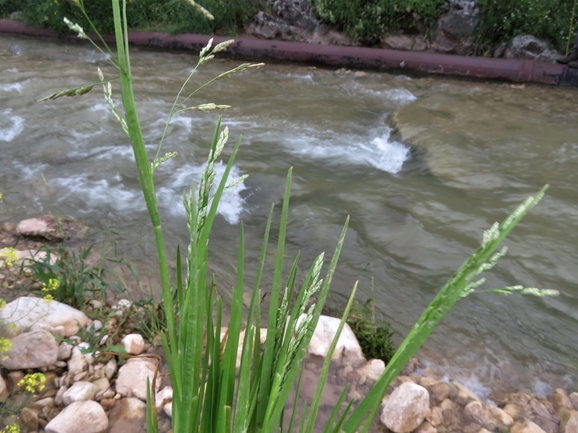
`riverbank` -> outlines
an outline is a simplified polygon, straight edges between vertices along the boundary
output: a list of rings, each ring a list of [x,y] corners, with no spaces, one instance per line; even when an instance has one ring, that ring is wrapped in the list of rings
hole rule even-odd
[[[147,313],[141,305],[122,298],[111,298],[95,292],[87,293],[86,302],[76,309],[46,297],[56,292],[58,285],[51,280],[47,283],[37,274],[40,268],[29,261],[31,256],[42,263],[62,249],[54,249],[47,243],[77,236],[77,231],[64,233],[53,225],[53,217],[46,216],[0,226],[0,282],[0,297],[14,300],[0,310],[2,337],[10,339],[9,349],[4,348],[0,381],[0,408],[2,427],[18,424],[23,432],[75,432],[81,430],[90,433],[128,433],[144,431],[145,416],[146,380],[156,383],[156,404],[161,432],[171,432],[171,409],[172,389],[159,340],[154,334],[143,335],[139,322]],[[561,389],[546,397],[515,390],[495,392],[483,399],[467,387],[447,376],[441,377],[414,358],[391,385],[380,409],[379,422],[375,421],[371,431],[382,431],[384,426],[394,433],[480,433],[508,431],[512,433],[574,433],[578,425],[578,393]],[[342,335],[321,403],[322,409],[318,419],[319,427],[323,427],[344,386],[350,386],[346,398],[357,400],[366,395],[385,367],[379,360],[366,360],[354,336],[348,331]],[[320,366],[331,338],[326,329],[333,319],[327,318],[318,327],[309,348],[305,364],[301,398],[311,402],[320,371]],[[66,227],[83,227],[69,220]],[[64,275],[56,272],[53,277],[63,279]],[[38,249],[45,256],[42,260],[37,254]],[[17,250],[8,251],[15,243]],[[87,427],[85,419],[93,420]]]
[[[363,69],[380,71],[426,73],[465,77],[479,79],[505,80],[518,83],[525,82],[570,86],[578,86],[578,71],[564,65],[536,60],[521,60],[465,56],[424,52],[334,45],[326,45],[247,38],[235,38],[235,43],[228,47],[227,54],[235,58],[286,61],[315,65]],[[132,31],[129,34],[129,41],[136,46],[166,50],[188,51],[199,52],[212,39],[217,43],[230,39],[226,37],[199,35],[168,35],[164,33]],[[0,20],[0,33],[17,34],[46,38],[59,38],[58,34],[52,30],[34,28],[20,21]],[[104,37],[106,41],[113,42],[115,37],[109,35]],[[67,40],[75,40],[76,36],[67,36]]]

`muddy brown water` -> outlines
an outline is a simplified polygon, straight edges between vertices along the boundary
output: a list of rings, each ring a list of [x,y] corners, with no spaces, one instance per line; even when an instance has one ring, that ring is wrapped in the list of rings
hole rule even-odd
[[[578,130],[577,93],[574,89],[528,85],[516,88],[505,84],[375,73],[357,74],[287,65],[270,65],[220,81],[191,99],[191,105],[209,102],[232,105],[222,120],[230,130],[231,143],[243,136],[233,176],[249,174],[249,178],[225,195],[211,242],[212,268],[225,299],[235,281],[237,241],[241,219],[247,235],[248,292],[270,205],[281,203],[286,171],[295,167],[287,245],[289,261],[300,250],[302,271],[320,251],[332,252],[347,214],[352,218],[329,303],[341,305],[358,279],[360,300],[375,299],[378,312],[390,321],[399,343],[441,286],[479,244],[483,231],[506,216],[519,202],[549,182],[548,194],[507,239],[509,253],[487,276],[486,289],[518,284],[560,290],[557,299],[476,294],[460,301],[426,343],[421,355],[436,372],[460,379],[482,395],[495,386],[512,386],[546,395],[556,386],[574,390],[578,374],[576,327],[578,320],[578,203],[577,198]],[[105,57],[89,46],[0,35],[0,191],[4,196],[0,218],[11,221],[51,212],[81,220],[95,230],[112,230],[119,253],[155,273],[155,247],[128,140],[110,112],[99,87],[81,98],[66,98],[41,104],[35,101],[55,91],[97,81],[97,66],[111,79],[115,72]],[[199,177],[217,116],[214,112],[190,112],[176,115],[163,150],[180,153],[158,170],[156,180],[170,256],[188,241],[181,196]],[[145,128],[145,140],[152,156],[176,92],[196,62],[193,55],[134,50],[132,57],[139,114]],[[239,63],[216,59],[193,76],[197,84]],[[113,99],[120,105],[118,88]],[[272,251],[277,232],[272,232]],[[265,278],[264,290],[272,278]]]

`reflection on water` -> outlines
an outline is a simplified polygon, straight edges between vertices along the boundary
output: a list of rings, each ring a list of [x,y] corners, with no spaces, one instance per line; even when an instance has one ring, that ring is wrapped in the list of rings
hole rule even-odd
[[[301,250],[303,269],[320,251],[332,251],[347,214],[352,218],[330,303],[340,304],[358,279],[361,299],[373,297],[401,341],[433,296],[481,240],[483,230],[507,215],[521,200],[550,182],[548,194],[506,241],[511,253],[487,276],[488,289],[517,284],[560,290],[561,297],[544,299],[515,296],[474,295],[460,301],[427,343],[422,355],[439,374],[448,371],[479,391],[505,383],[547,394],[553,386],[571,387],[576,381],[578,348],[574,337],[578,316],[577,270],[578,215],[576,163],[578,159],[578,113],[574,108],[574,89],[531,86],[518,90],[505,85],[370,73],[362,77],[314,68],[271,65],[220,81],[191,99],[190,105],[211,102],[234,106],[225,112],[223,124],[230,127],[231,142],[244,135],[232,176],[251,175],[225,196],[211,243],[215,272],[223,292],[234,283],[239,220],[245,224],[248,263],[256,261],[270,203],[280,204],[287,168],[294,166],[294,185],[287,246],[292,256]],[[56,209],[63,215],[79,218],[95,229],[116,228],[121,254],[145,262],[154,271],[155,248],[128,140],[113,118],[98,88],[81,98],[68,98],[37,105],[35,101],[55,91],[96,81],[97,65],[111,78],[115,72],[104,57],[90,47],[0,36],[0,189],[4,195],[2,219],[14,220]],[[179,156],[161,165],[156,178],[169,252],[188,240],[181,200],[184,193],[199,177],[217,118],[214,112],[176,115],[163,151],[178,151]],[[148,150],[153,155],[173,99],[195,62],[191,55],[135,51],[133,57],[139,108]],[[194,76],[197,84],[231,67],[236,63],[215,59]],[[120,106],[118,88],[112,96]]]

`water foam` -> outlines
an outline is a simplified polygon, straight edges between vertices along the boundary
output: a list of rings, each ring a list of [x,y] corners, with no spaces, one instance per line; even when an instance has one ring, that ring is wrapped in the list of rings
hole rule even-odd
[[[371,166],[380,170],[394,174],[401,170],[404,162],[409,158],[409,148],[402,143],[389,140],[391,129],[387,128],[371,132],[375,137],[350,136],[332,133],[329,139],[325,138],[321,140],[311,135],[292,137],[288,147],[294,153],[310,158],[323,159],[329,163],[362,165]]]
[[[22,93],[23,87],[21,83],[10,83],[8,84],[0,85],[0,91],[8,92],[15,91],[21,93]]]
[[[186,165],[174,170],[166,185],[158,189],[159,201],[161,205],[169,210],[173,215],[185,215],[185,210],[182,201],[183,194],[189,192],[192,185],[199,183],[202,171],[205,166],[190,166]],[[243,210],[244,200],[240,194],[247,189],[245,184],[242,182],[234,186],[225,190],[218,208],[218,213],[223,216],[228,223],[233,224],[238,224]],[[213,190],[217,187],[224,173],[226,166],[223,162],[217,162],[214,167],[216,174]],[[228,184],[240,176],[240,171],[237,166],[233,166],[229,175]]]
[[[24,127],[24,118],[17,115],[9,115],[13,112],[10,108],[1,112],[0,113],[0,141],[10,142],[23,131]]]

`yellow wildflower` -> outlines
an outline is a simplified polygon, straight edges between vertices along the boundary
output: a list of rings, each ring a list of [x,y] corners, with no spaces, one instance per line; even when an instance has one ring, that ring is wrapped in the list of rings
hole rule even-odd
[[[43,299],[47,302],[49,303],[54,299],[52,295],[51,294],[47,294],[43,296]]]
[[[11,348],[12,344],[11,340],[7,338],[3,337],[1,338],[0,339],[0,353],[3,352],[7,351]]]
[[[6,265],[9,268],[18,260],[18,256],[15,249],[6,247],[7,248],[3,248],[2,252],[0,253],[0,257],[3,257]]]
[[[0,195],[0,204],[2,201],[2,197],[3,197],[1,192]]]
[[[27,392],[33,393],[41,391],[45,388],[46,376],[42,373],[35,373],[31,374],[28,374],[22,379],[18,382],[18,387],[24,387]]]
[[[0,431],[0,433],[20,433],[20,427],[17,425],[19,424],[10,424]]]
[[[55,279],[49,279],[48,284],[43,284],[41,291],[46,292],[44,293],[49,293],[53,292],[59,288],[60,284],[59,280]]]
[[[0,299],[0,309],[4,308],[6,305],[7,304],[5,300],[1,298]]]

